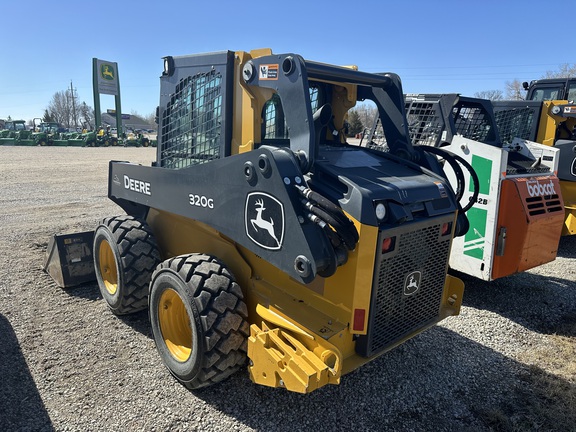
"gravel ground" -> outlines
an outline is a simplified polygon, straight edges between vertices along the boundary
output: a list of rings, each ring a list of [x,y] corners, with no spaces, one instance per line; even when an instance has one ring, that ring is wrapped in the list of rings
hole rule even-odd
[[[576,313],[576,237],[562,239],[557,260],[537,269],[488,284],[465,276],[466,290],[461,316],[450,318],[371,363],[344,377],[340,386],[327,386],[307,396],[253,385],[244,370],[218,386],[191,393],[172,378],[157,355],[146,312],[119,318],[110,313],[95,283],[68,290],[60,289],[42,269],[47,243],[52,234],[92,230],[101,218],[123,213],[107,197],[107,162],[111,159],[149,164],[155,157],[155,148],[41,148],[0,146],[0,430],[125,430],[293,431],[388,430],[448,431],[519,430],[564,430],[566,424],[554,418],[556,406],[574,408],[576,399],[575,356],[552,360],[560,337],[574,352]],[[545,361],[535,363],[533,353],[540,353]],[[542,386],[563,390],[544,393]]]

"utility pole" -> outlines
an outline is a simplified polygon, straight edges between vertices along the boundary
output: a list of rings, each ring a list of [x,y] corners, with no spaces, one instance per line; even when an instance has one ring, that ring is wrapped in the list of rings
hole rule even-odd
[[[75,92],[73,88],[72,80],[71,79],[70,92],[72,100],[72,106],[73,114],[74,126],[76,132],[77,126],[77,119],[75,105]]]

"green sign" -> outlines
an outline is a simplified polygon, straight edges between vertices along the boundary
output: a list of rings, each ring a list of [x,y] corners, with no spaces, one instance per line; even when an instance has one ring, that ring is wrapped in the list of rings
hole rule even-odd
[[[97,86],[98,93],[103,94],[107,94],[117,96],[119,95],[119,85],[117,69],[117,63],[96,59],[98,74],[96,82]]]
[[[120,88],[118,74],[118,67],[116,62],[111,62],[95,58],[93,58],[93,88],[94,96],[95,128],[102,126],[100,102],[100,94],[106,94],[115,96],[115,110],[113,110],[116,116],[116,126],[120,132],[122,129],[122,121],[120,95]]]

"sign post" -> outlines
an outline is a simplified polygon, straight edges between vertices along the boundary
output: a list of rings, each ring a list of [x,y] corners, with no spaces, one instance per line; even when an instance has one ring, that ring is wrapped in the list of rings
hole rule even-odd
[[[116,123],[118,136],[122,134],[122,122],[120,88],[118,73],[118,67],[116,62],[111,62],[93,58],[93,87],[94,97],[95,127],[97,128],[101,126],[101,117],[100,94],[107,94],[115,96]]]

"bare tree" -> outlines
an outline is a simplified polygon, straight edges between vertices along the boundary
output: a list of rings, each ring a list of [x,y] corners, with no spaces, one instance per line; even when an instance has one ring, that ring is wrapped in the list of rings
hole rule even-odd
[[[474,97],[482,99],[486,99],[494,101],[502,100],[503,98],[503,92],[500,90],[484,90],[486,91],[482,91],[474,93]]]
[[[59,91],[54,94],[48,106],[47,111],[50,117],[55,121],[65,126],[69,126],[72,114],[71,104],[69,105],[66,93],[66,91]]]
[[[355,110],[359,116],[361,123],[367,128],[371,128],[376,118],[377,114],[377,109],[374,103],[370,101],[367,101],[360,103],[356,106]]]
[[[525,100],[525,92],[523,88],[522,84],[517,78],[512,81],[506,81],[505,85],[506,87],[506,99],[513,100]]]
[[[147,123],[151,124],[155,124],[156,122],[156,113],[154,112],[142,117]]]
[[[576,76],[576,64],[572,64],[564,63],[559,66],[558,70],[552,71],[547,71],[542,78],[565,78],[572,77]]]
[[[93,112],[92,108],[88,107],[85,102],[80,103],[75,92],[68,90],[57,92],[54,94],[45,112],[52,120],[61,124],[66,127],[72,127],[78,125],[80,121],[91,124],[94,121],[87,121],[93,119]]]
[[[92,129],[95,123],[94,110],[83,101],[78,107],[78,112],[83,128]]]

